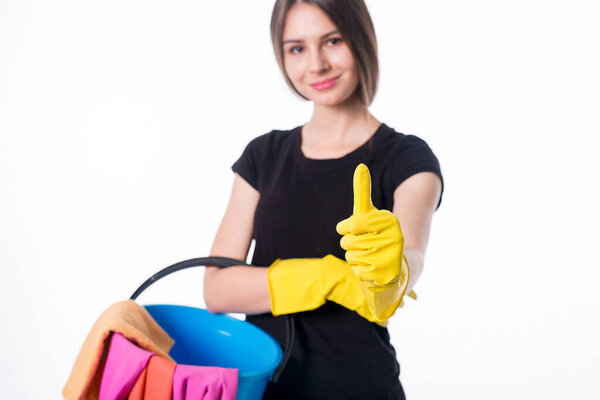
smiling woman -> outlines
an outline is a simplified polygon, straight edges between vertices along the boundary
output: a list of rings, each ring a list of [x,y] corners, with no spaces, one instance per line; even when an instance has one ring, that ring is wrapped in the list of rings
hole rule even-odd
[[[400,133],[377,120],[368,110],[377,89],[378,71],[377,49],[374,28],[363,0],[333,0],[303,1],[277,0],[271,22],[272,44],[281,70],[290,88],[313,105],[313,114],[308,122],[291,130],[270,132],[253,140],[232,167],[235,177],[229,204],[213,244],[211,255],[246,259],[251,241],[256,240],[251,266],[234,266],[225,270],[208,268],[205,275],[204,297],[211,312],[240,312],[248,314],[247,319],[275,337],[282,345],[286,345],[285,326],[278,315],[293,314],[296,322],[296,337],[290,357],[278,381],[269,383],[264,399],[405,399],[399,377],[400,367],[386,327],[388,320],[403,302],[403,295],[411,291],[421,273],[433,214],[441,200],[442,177],[438,161],[425,142],[416,137]]]
[[[230,189],[218,190],[237,180],[214,252],[246,254],[245,240],[257,239],[248,256],[259,267],[206,277],[212,309],[240,309],[280,340],[286,324],[272,316],[266,268],[278,258],[346,257],[334,228],[352,213],[352,173],[356,163],[364,162],[371,172],[373,205],[395,212],[401,224],[411,281],[421,298],[396,311],[386,330],[333,300],[314,310],[295,313],[297,331],[294,355],[275,388],[288,386],[289,397],[328,398],[376,398],[393,397],[398,375],[409,399],[503,400],[508,399],[600,399],[599,294],[598,229],[600,222],[598,135],[600,128],[600,53],[600,30],[597,1],[427,1],[366,1],[378,38],[377,53],[363,24],[362,1],[290,1],[289,8],[310,4],[325,13],[353,54],[360,80],[379,57],[379,85],[368,112],[390,126],[374,127],[359,100],[339,109],[303,99],[285,87],[268,35],[274,1],[139,1],[0,0],[0,264],[4,273],[0,288],[3,311],[1,385],[3,399],[57,399],[86,333],[102,310],[127,295],[158,267],[192,256],[207,256],[227,205]],[[447,187],[440,212],[435,212],[423,275],[419,278],[421,238],[428,225],[409,201],[432,187],[421,182],[428,174],[395,167],[414,166],[426,147],[413,136],[394,133],[391,127],[420,134],[441,160]],[[202,269],[177,274],[139,299],[145,304],[166,302],[201,307]],[[232,173],[227,166],[239,157],[251,138],[280,127],[251,145]],[[288,3],[279,1],[281,31],[275,38],[283,39]],[[297,281],[306,281],[316,269],[307,259]],[[340,292],[343,275],[329,297],[353,307]],[[262,289],[265,303],[252,303],[252,293]],[[288,261],[276,264],[271,272],[288,272]],[[402,139],[402,146],[389,146],[386,137]],[[336,262],[327,271],[344,271]],[[389,331],[396,355],[385,338]]]

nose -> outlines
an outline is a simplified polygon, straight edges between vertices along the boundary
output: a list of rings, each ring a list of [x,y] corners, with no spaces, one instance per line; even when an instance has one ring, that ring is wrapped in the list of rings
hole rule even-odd
[[[321,49],[315,49],[311,54],[309,62],[309,69],[311,73],[321,73],[325,71],[329,68],[329,64],[326,58]]]

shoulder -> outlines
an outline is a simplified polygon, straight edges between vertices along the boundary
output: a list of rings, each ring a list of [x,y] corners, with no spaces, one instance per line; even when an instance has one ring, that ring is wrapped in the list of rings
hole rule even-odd
[[[294,134],[298,129],[298,127],[290,130],[273,130],[257,137],[250,141],[239,158],[232,166],[232,170],[246,180],[251,186],[260,191],[265,174],[265,171],[273,170],[277,165],[288,156],[293,149],[294,139]]]
[[[415,135],[401,133],[383,123],[376,137],[376,152],[383,168],[387,169],[391,167],[394,171],[402,170],[404,174],[412,175],[411,174],[423,171],[431,171],[441,176],[439,161],[430,147],[424,140]]]
[[[438,176],[443,185],[443,179],[440,164],[436,156],[426,141],[415,135],[401,133],[391,128],[384,125],[378,138],[377,147],[377,154],[379,157],[383,178],[386,183],[391,190],[395,190],[398,186],[413,175],[423,172],[431,172]]]
[[[251,140],[246,148],[256,154],[269,153],[275,151],[280,151],[282,148],[291,146],[294,134],[301,127],[297,127],[289,130],[273,130],[267,133],[261,135]]]
[[[378,148],[387,152],[392,156],[400,152],[406,154],[406,153],[421,152],[428,153],[433,155],[433,152],[427,143],[419,137],[415,135],[402,133],[384,124],[383,124],[378,137]]]

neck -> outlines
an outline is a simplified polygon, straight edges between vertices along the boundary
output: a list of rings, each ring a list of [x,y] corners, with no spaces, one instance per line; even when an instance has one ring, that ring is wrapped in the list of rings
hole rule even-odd
[[[353,97],[344,103],[333,106],[320,105],[315,103],[312,117],[305,125],[303,129],[303,138],[306,143],[325,143],[364,142],[376,130],[380,123],[375,118],[369,111],[366,105],[362,104],[357,97]]]

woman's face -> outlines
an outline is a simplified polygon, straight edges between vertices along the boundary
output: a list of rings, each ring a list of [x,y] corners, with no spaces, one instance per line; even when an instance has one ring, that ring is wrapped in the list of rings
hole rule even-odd
[[[306,3],[296,3],[288,12],[283,33],[283,46],[285,71],[296,89],[302,95],[318,104],[331,106],[340,104],[347,100],[354,95],[359,83],[358,73],[355,60],[348,45],[342,38],[336,27],[326,14],[317,7]]]

